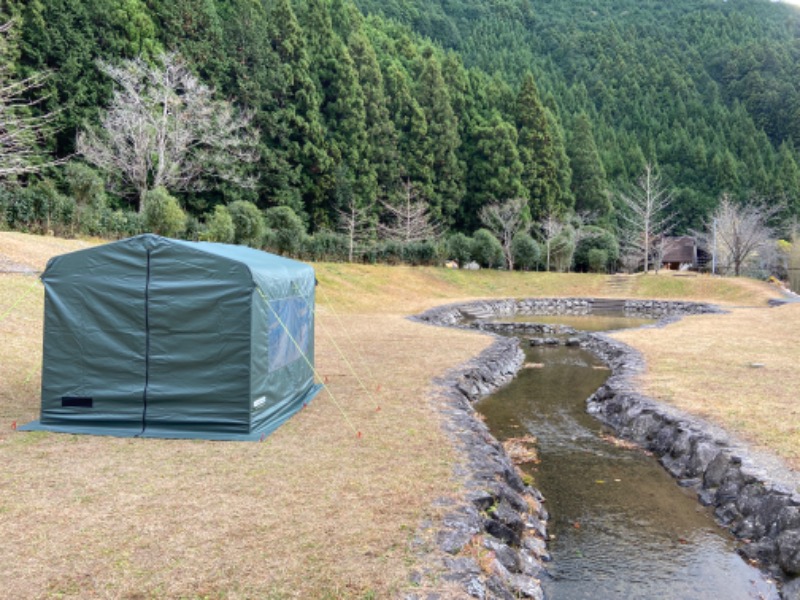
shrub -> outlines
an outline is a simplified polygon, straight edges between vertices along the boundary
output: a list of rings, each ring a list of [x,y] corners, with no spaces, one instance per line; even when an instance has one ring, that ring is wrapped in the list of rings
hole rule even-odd
[[[607,271],[609,262],[608,253],[606,250],[598,248],[593,248],[588,251],[587,263],[589,272],[599,273]]]
[[[551,241],[551,264],[556,271],[561,272],[565,272],[569,270],[572,264],[575,250],[575,230],[569,225]]]
[[[224,243],[234,243],[236,232],[233,219],[228,209],[223,205],[216,205],[212,213],[206,213],[206,227],[201,237],[205,241],[217,242]]]
[[[94,169],[83,163],[75,161],[70,161],[65,168],[65,177],[70,194],[79,206],[85,206],[100,209],[107,206],[107,198],[105,190],[105,183],[103,179]]]
[[[446,245],[447,253],[447,258],[454,260],[458,263],[459,267],[463,268],[472,259],[472,241],[469,237],[462,233],[456,233],[448,238]]]
[[[504,259],[502,247],[500,243],[491,232],[485,229],[480,229],[474,233],[471,250],[472,258],[483,267],[488,268],[498,267],[504,264]]]
[[[249,245],[253,247],[260,247],[264,238],[265,230],[264,218],[256,205],[251,202],[242,200],[238,200],[228,205],[228,210],[232,218],[235,230],[234,243]]]
[[[437,246],[433,241],[426,240],[424,241],[407,243],[402,245],[402,262],[415,266],[429,266],[437,264],[439,258],[439,254]]]
[[[159,187],[146,192],[144,199],[144,209],[143,213],[146,228],[150,231],[168,237],[176,237],[182,234],[186,228],[186,216],[177,199],[169,194],[165,188]]]
[[[306,233],[306,228],[301,218],[288,206],[276,206],[265,211],[265,220],[267,228],[272,232],[264,241],[264,245],[277,253],[285,255],[296,255],[300,252]]]
[[[527,233],[518,233],[513,237],[511,249],[514,262],[516,268],[527,271],[535,269],[539,262],[541,254],[539,246],[533,238]]]
[[[576,245],[574,257],[575,270],[580,271],[605,272],[614,267],[619,259],[619,244],[613,233],[598,227],[588,226],[583,228],[581,240]],[[597,263],[599,254],[595,253],[594,258],[594,265],[590,259],[591,250],[601,250],[605,253],[606,261],[602,264]]]
[[[320,231],[311,236],[306,236],[304,240],[301,254],[304,259],[314,261],[341,262],[347,261],[349,253],[348,237],[344,235],[329,231]]]

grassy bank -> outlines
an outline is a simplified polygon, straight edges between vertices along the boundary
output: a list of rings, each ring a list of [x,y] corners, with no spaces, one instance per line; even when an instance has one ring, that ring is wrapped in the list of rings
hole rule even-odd
[[[436,498],[459,493],[451,472],[457,457],[441,430],[430,399],[432,379],[480,352],[490,340],[471,333],[438,329],[409,322],[405,317],[430,306],[478,297],[543,296],[613,296],[683,298],[762,307],[773,293],[769,287],[755,282],[692,277],[654,276],[614,279],[604,276],[449,271],[444,269],[318,264],[317,367],[333,395],[324,394],[262,443],[223,443],[15,433],[11,422],[24,423],[38,416],[38,382],[41,357],[42,290],[35,277],[20,271],[40,271],[50,255],[83,247],[88,243],[0,232],[0,270],[16,271],[0,275],[0,463],[0,564],[4,565],[4,590],[6,597],[241,598],[386,598],[402,589],[417,558],[409,544]],[[792,309],[734,309],[729,329],[763,339],[762,323],[732,319],[765,319],[777,329]],[[681,385],[701,386],[707,363],[689,365],[697,378],[656,378],[659,395],[677,399]],[[715,317],[691,319],[656,333],[711,336]],[[738,362],[763,361],[766,370],[742,370],[754,385],[775,367],[782,344],[764,346],[764,354]],[[636,343],[657,360],[672,339],[645,336]],[[795,391],[800,383],[795,378],[773,382]],[[708,401],[724,404],[728,397],[722,390]],[[721,333],[717,344],[728,344]]]

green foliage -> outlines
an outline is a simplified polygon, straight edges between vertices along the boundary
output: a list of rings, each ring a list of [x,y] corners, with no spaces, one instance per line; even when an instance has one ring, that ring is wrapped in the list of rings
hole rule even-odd
[[[619,243],[614,234],[602,228],[591,226],[586,226],[581,231],[581,236],[576,246],[573,259],[575,271],[604,272],[614,268],[619,258]],[[591,253],[596,250],[602,251],[605,260],[604,264],[598,264],[599,255]]]
[[[303,245],[303,240],[306,234],[305,226],[300,218],[287,206],[272,207],[265,211],[265,225],[270,232],[269,243],[264,244],[269,249],[282,255],[298,255]]]
[[[70,194],[79,206],[100,209],[106,206],[107,202],[107,198],[105,190],[105,182],[98,172],[82,162],[70,161],[65,168],[65,178],[68,188]]]
[[[471,251],[472,257],[481,267],[488,268],[497,268],[504,264],[504,258],[502,246],[495,236],[489,231],[485,229],[479,229],[474,233],[472,243]]]
[[[112,99],[111,81],[96,68],[98,58],[114,65],[139,55],[150,62],[164,50],[178,51],[204,83],[251,114],[260,136],[256,187],[246,192],[223,187],[195,192],[183,201],[191,214],[187,236],[201,235],[196,218],[216,205],[251,200],[261,209],[276,205],[288,207],[315,233],[335,228],[344,189],[362,209],[395,197],[399,181],[410,181],[428,204],[431,216],[453,232],[473,232],[481,206],[508,197],[527,197],[534,221],[551,211],[568,219],[572,210],[592,213],[605,227],[613,224],[609,192],[636,178],[646,162],[656,163],[675,188],[675,233],[700,227],[724,190],[744,201],[755,196],[785,207],[781,219],[800,217],[800,81],[798,77],[800,13],[782,3],[684,0],[657,2],[583,0],[529,3],[516,0],[427,2],[423,0],[269,0],[38,0],[11,3],[5,8],[16,16],[16,37],[7,49],[8,71],[16,77],[51,71],[31,115],[54,112],[55,132],[42,131],[37,154],[66,158],[74,152],[77,129],[98,124],[100,109]],[[53,179],[74,199],[78,209],[54,218],[64,200],[16,191],[2,203],[8,226],[34,231],[57,228],[113,236],[142,229],[141,219],[109,208],[102,179],[77,162]],[[260,246],[265,235],[252,213],[239,211],[234,240]],[[369,250],[367,260],[381,255],[404,261],[402,248]],[[569,268],[566,249],[559,259],[560,268]]]
[[[541,256],[541,250],[538,244],[529,234],[520,232],[515,235],[512,241],[511,249],[514,261],[514,267],[520,270],[527,271],[535,269],[540,262]]]
[[[551,267],[560,272],[565,272],[569,271],[572,265],[576,244],[576,232],[572,226],[567,226],[551,241]]]
[[[265,234],[266,228],[263,216],[256,205],[251,202],[242,200],[238,200],[228,205],[228,210],[233,221],[235,230],[234,243],[260,248]]]
[[[349,244],[347,236],[329,231],[320,231],[311,236],[306,236],[304,239],[301,257],[307,260],[322,262],[345,262],[348,260]]]
[[[460,268],[465,267],[470,261],[472,257],[472,241],[469,237],[462,233],[455,233],[448,238],[446,245],[447,257],[457,262]]]
[[[214,206],[214,211],[206,216],[205,229],[201,237],[205,241],[225,243],[233,243],[235,240],[236,230],[232,216],[227,207],[220,205]]]
[[[2,199],[6,224],[8,228],[27,232],[45,234],[54,234],[62,236],[70,236],[74,234],[77,217],[77,207],[74,200],[58,192],[51,181],[44,180],[27,187],[8,187],[3,190]]]
[[[179,237],[186,229],[186,216],[177,199],[169,194],[165,188],[159,187],[145,193],[143,215],[146,228],[153,233],[167,237]]]
[[[599,273],[606,272],[609,264],[609,257],[608,253],[605,249],[597,248],[591,248],[587,254],[587,264],[589,272]]]

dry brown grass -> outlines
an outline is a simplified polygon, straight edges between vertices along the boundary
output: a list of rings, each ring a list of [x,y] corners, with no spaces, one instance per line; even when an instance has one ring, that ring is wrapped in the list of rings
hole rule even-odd
[[[800,305],[794,304],[772,309],[756,308],[733,309],[730,314],[691,317],[662,329],[619,332],[615,337],[641,350],[647,361],[647,371],[641,378],[641,385],[646,393],[689,412],[708,418],[760,447],[777,453],[796,469],[800,469],[800,407],[797,400],[800,387],[800,345],[797,338],[800,327]]]
[[[611,295],[605,276],[479,272],[319,264],[317,366],[337,401],[324,394],[262,443],[220,443],[200,441],[145,440],[12,432],[11,422],[26,422],[38,415],[42,288],[31,275],[0,275],[0,457],[0,555],[4,597],[25,598],[386,598],[401,590],[416,559],[408,544],[436,497],[459,493],[451,472],[456,456],[429,401],[431,379],[475,355],[489,343],[486,337],[414,324],[403,317],[430,306],[473,297]],[[86,243],[0,232],[0,258],[40,270],[50,255],[83,247]],[[690,281],[688,295],[704,293],[722,302],[762,305],[769,290],[758,285],[743,291],[708,290]],[[630,294],[639,295],[646,283],[634,277]],[[769,357],[763,375],[776,368]],[[779,312],[753,311],[764,316]]]

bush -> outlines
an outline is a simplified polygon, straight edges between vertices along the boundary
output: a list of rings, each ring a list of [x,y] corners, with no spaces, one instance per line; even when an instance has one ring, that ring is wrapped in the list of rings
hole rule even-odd
[[[437,246],[433,241],[426,240],[426,241],[406,243],[402,247],[402,262],[415,266],[430,266],[439,263],[439,254]]]
[[[301,218],[288,206],[276,206],[265,211],[265,220],[267,228],[272,232],[263,244],[270,249],[282,255],[297,255],[301,250],[306,233],[306,228]]]
[[[15,187],[4,190],[2,203],[4,208],[3,212],[7,226],[12,229],[43,234],[51,232],[60,235],[74,235],[77,214],[76,205],[74,200],[59,193],[51,180],[45,180],[25,188]]]
[[[523,233],[518,233],[513,237],[511,249],[514,262],[515,268],[526,271],[535,269],[539,263],[541,254],[539,245],[536,242],[529,234]]]
[[[606,250],[598,248],[593,248],[588,251],[588,268],[590,272],[598,273],[607,271],[609,262],[608,253]]]
[[[344,235],[328,231],[321,231],[311,236],[307,236],[304,240],[301,254],[304,259],[313,261],[344,262],[348,260],[349,250],[348,241],[348,237]]]
[[[81,162],[71,161],[65,166],[65,177],[70,194],[79,206],[91,207],[95,209],[101,209],[107,206],[107,198],[105,190],[105,183],[102,177],[93,169],[87,165]]]
[[[176,237],[182,234],[186,228],[186,216],[177,199],[169,194],[165,188],[159,187],[146,192],[144,199],[144,209],[143,213],[146,228],[156,234],[168,237]]]
[[[601,228],[592,226],[588,226],[582,229],[582,237],[576,246],[574,257],[575,271],[605,272],[615,267],[619,257],[619,244],[613,233]],[[602,264],[596,263],[599,255],[595,252],[594,265],[590,259],[591,250],[603,250],[607,260]]]
[[[465,267],[470,261],[472,257],[472,241],[469,237],[462,233],[456,233],[448,238],[446,245],[448,258],[456,261],[461,269]]]
[[[575,230],[570,226],[568,226],[551,241],[551,264],[554,269],[559,272],[565,272],[569,270],[572,264],[575,250]]]
[[[206,227],[201,237],[205,241],[225,243],[234,243],[236,232],[233,219],[228,209],[223,205],[216,205],[212,213],[206,213],[205,223]]]
[[[239,200],[228,205],[228,210],[232,218],[235,230],[234,243],[248,245],[254,247],[261,247],[265,232],[265,225],[263,216],[255,204],[248,201]]]
[[[491,232],[485,229],[479,229],[473,236],[471,251],[472,257],[481,267],[490,268],[498,267],[504,264],[504,257],[502,247],[500,243]]]

